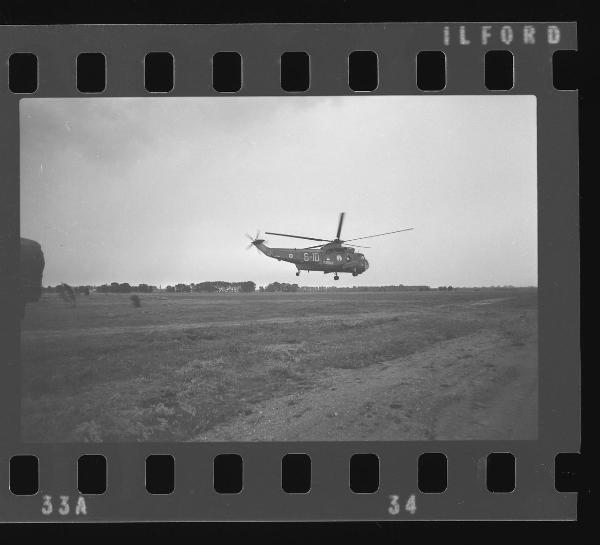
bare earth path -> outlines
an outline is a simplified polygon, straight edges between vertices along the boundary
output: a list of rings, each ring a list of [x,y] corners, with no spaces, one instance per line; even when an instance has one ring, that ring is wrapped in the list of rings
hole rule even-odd
[[[192,439],[196,441],[245,440],[255,441],[302,440],[402,440],[531,439],[537,435],[537,347],[533,341],[523,345],[512,343],[493,331],[484,331],[473,335],[440,343],[429,349],[406,357],[359,369],[329,369],[313,390],[273,399],[257,405],[251,415],[239,417]]]

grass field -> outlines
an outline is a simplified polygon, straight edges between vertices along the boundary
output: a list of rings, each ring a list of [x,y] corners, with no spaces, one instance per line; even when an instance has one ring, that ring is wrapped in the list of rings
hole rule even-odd
[[[44,294],[40,302],[27,305],[22,334],[22,435],[24,441],[188,441],[201,436],[220,426],[249,417],[270,400],[316,392],[327,379],[374,371],[385,362],[418,361],[419,353],[437,345],[471,339],[480,332],[493,332],[500,346],[519,348],[537,343],[537,289],[507,290],[458,290],[451,292],[271,293],[236,295],[169,294],[141,294],[141,308],[135,308],[126,294],[95,294],[79,297],[73,308],[53,294]],[[435,396],[437,388],[432,379],[430,396]],[[479,372],[474,360],[473,373]]]

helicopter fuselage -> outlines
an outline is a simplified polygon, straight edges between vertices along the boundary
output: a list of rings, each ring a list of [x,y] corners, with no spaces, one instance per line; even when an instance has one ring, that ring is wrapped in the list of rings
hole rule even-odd
[[[355,252],[354,248],[346,247],[340,244],[327,244],[319,248],[273,248],[266,246],[262,240],[256,240],[253,244],[264,254],[274,259],[291,263],[295,265],[299,271],[303,270],[310,271],[320,271],[326,273],[349,273],[355,276],[363,273],[369,268],[369,264],[365,257],[362,253]]]
[[[369,268],[369,264],[364,255],[355,251],[355,247],[365,247],[349,243],[356,241],[373,238],[413,230],[410,228],[342,240],[341,235],[345,214],[343,211],[340,215],[335,239],[317,238],[294,234],[266,231],[265,234],[312,241],[313,246],[302,248],[272,248],[265,245],[265,239],[260,238],[260,231],[253,237],[246,233],[251,242],[248,248],[254,246],[261,252],[271,258],[291,263],[297,267],[296,275],[299,276],[301,270],[312,271],[320,271],[334,274],[334,281],[339,279],[338,273],[349,273],[356,276],[363,273]],[[314,242],[326,243],[314,245]]]

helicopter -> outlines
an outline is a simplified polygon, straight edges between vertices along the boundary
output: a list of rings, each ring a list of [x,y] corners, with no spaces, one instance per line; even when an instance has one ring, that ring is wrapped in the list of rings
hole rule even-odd
[[[326,239],[280,233],[272,232],[266,232],[264,234],[315,241],[321,244],[304,248],[272,248],[267,246],[264,239],[260,238],[260,231],[253,237],[246,233],[251,242],[246,249],[254,247],[267,256],[276,260],[289,262],[295,265],[297,269],[296,276],[300,276],[301,270],[312,271],[321,271],[325,274],[334,273],[334,280],[339,280],[339,273],[350,273],[355,277],[365,272],[369,267],[369,263],[363,253],[356,252],[354,248],[370,248],[349,243],[356,241],[413,230],[409,228],[373,235],[359,237],[342,241],[341,236],[345,213],[341,211],[335,239]]]

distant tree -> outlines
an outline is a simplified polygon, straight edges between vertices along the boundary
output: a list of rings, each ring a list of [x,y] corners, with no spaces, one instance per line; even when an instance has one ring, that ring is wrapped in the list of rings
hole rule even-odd
[[[120,283],[118,288],[120,293],[130,293],[132,290],[131,285],[128,283]]]
[[[251,293],[255,291],[256,290],[256,286],[255,282],[251,281],[240,282],[240,291],[246,293]]]
[[[183,292],[183,293],[187,292],[191,292],[191,288],[189,285],[183,284],[180,283],[175,286],[175,291],[178,292]]]
[[[209,282],[205,281],[205,282],[196,283],[194,286],[194,291],[199,292],[210,293],[216,291],[214,287],[211,282]]]
[[[299,286],[296,284],[273,282],[265,287],[263,291],[272,292],[294,292],[298,291]]]
[[[167,286],[166,287],[166,291],[169,292],[175,292],[175,287],[170,285],[169,285]]]

